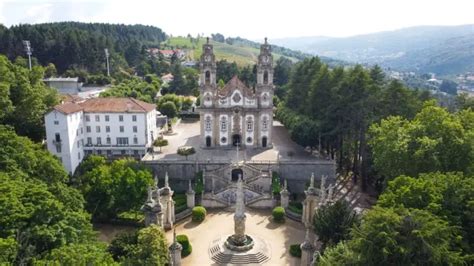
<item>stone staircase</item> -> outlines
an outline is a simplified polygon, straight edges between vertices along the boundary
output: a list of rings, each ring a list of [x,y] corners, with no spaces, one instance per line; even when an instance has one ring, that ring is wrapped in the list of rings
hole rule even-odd
[[[336,180],[334,191],[334,200],[345,199],[349,203],[351,207],[357,211],[358,213],[364,210],[370,208],[374,204],[376,200],[370,197],[366,194],[362,192],[359,186],[353,183],[351,177],[346,177],[338,176]]]
[[[240,253],[234,253],[224,252],[222,248],[219,244],[219,239],[214,241],[209,250],[210,255],[211,259],[219,265],[240,265],[257,264],[261,264],[271,258],[269,256],[260,251],[253,253],[246,253],[248,252]]]

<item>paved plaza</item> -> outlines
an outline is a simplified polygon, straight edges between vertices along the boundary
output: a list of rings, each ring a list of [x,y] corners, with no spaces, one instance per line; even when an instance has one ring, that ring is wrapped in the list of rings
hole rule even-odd
[[[288,252],[290,244],[300,244],[304,239],[305,233],[303,224],[288,219],[282,224],[275,223],[271,221],[271,211],[259,211],[246,209],[246,234],[263,239],[269,244],[271,258],[263,265],[279,266],[280,265],[299,265],[301,259],[292,257]],[[210,258],[208,250],[213,240],[225,236],[233,235],[234,231],[233,210],[221,211],[213,210],[208,212],[205,220],[201,224],[192,222],[190,218],[179,223],[176,227],[176,234],[185,234],[188,236],[193,249],[191,254],[182,261],[184,266],[193,266],[216,265]],[[173,235],[172,231],[168,231],[167,236],[168,242],[171,243]]]
[[[206,149],[200,148],[201,144],[200,139],[200,125],[199,121],[181,121],[174,129],[174,135],[165,135],[164,138],[168,140],[169,145],[162,148],[162,153],[159,152],[159,148],[155,148],[154,154],[147,154],[142,160],[182,160],[184,158],[176,153],[178,148],[185,145],[195,147],[196,154],[188,157],[188,160],[222,161],[224,160],[228,161],[237,159],[237,151],[228,152],[233,149]],[[317,157],[311,155],[300,146],[290,139],[289,133],[283,125],[278,121],[274,121],[273,126],[273,148],[244,149],[239,151],[239,160],[265,161],[302,160],[317,160]]]

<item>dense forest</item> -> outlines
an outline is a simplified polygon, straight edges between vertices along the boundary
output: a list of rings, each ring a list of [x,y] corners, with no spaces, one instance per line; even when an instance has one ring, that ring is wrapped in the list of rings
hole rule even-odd
[[[156,47],[166,39],[166,34],[160,29],[156,27],[140,25],[106,24],[100,23],[61,22],[30,25],[28,24],[14,26],[7,28],[0,24],[0,53],[5,55],[12,60],[19,56],[25,56],[22,40],[29,40],[33,49],[33,55],[41,65],[54,64],[60,74],[70,70],[79,69],[88,71],[90,73],[106,73],[106,61],[104,49],[108,48],[110,55],[110,63],[112,72],[117,72],[120,68],[137,67],[142,61],[145,47]]]

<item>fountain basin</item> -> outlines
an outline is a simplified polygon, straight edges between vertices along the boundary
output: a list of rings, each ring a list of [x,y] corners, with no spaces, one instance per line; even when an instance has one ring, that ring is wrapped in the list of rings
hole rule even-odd
[[[244,252],[242,251],[247,251],[253,248],[254,244],[253,240],[250,236],[246,235],[242,242],[242,240],[236,240],[235,236],[233,235],[229,236],[225,242],[225,246],[229,249],[233,251]]]

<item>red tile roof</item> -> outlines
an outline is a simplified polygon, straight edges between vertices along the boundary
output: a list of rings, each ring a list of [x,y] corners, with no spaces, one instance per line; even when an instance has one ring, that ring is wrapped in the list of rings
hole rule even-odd
[[[87,113],[146,113],[156,109],[156,105],[147,103],[133,98],[94,98],[78,103],[73,103],[69,102],[55,106],[54,109],[63,113],[68,114],[80,111]]]
[[[236,89],[237,89],[241,90],[243,94],[247,97],[253,97],[254,95],[253,91],[249,88],[235,75],[234,75],[231,80],[227,82],[223,89],[219,91],[219,95],[222,96],[228,96]]]

